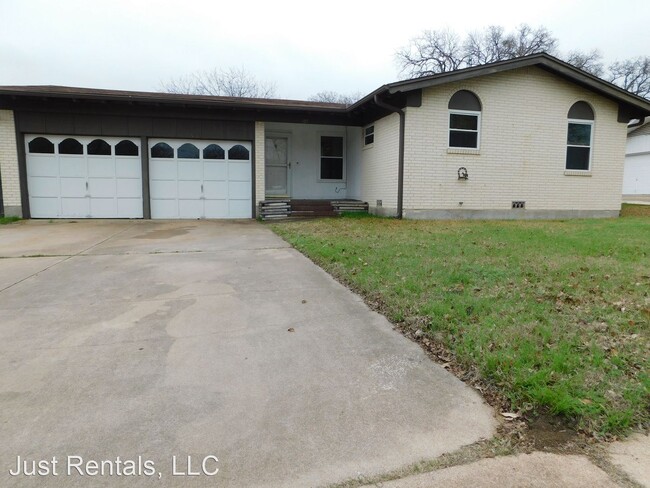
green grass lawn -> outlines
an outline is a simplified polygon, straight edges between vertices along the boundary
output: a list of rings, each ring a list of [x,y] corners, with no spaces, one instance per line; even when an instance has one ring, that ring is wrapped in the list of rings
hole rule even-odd
[[[21,219],[18,217],[0,217],[0,225],[3,225],[13,223]]]
[[[421,329],[433,340],[444,345],[459,366],[475,370],[510,403],[512,409],[529,414],[550,413],[566,417],[580,429],[598,435],[620,435],[633,428],[650,426],[650,219],[646,217],[560,221],[402,221],[365,216],[273,224],[273,229],[323,268],[379,306],[391,321]]]

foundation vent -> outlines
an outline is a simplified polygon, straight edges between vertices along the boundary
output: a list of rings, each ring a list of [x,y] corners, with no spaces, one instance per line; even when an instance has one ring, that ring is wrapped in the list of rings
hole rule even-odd
[[[525,201],[512,201],[512,209],[524,209],[525,207]]]

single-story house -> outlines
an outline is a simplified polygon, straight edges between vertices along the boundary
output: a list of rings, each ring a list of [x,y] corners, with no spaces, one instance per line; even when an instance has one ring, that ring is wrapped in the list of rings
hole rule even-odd
[[[623,184],[623,197],[624,201],[635,202],[650,202],[650,117],[628,129]]]
[[[256,217],[259,203],[270,199],[337,200],[354,199],[366,202],[373,213],[409,218],[536,218],[617,216],[620,209],[627,122],[650,115],[650,102],[543,53],[384,85],[350,106],[293,100],[233,98],[47,86],[0,86],[0,152],[1,204],[4,214],[35,218],[247,218]]]

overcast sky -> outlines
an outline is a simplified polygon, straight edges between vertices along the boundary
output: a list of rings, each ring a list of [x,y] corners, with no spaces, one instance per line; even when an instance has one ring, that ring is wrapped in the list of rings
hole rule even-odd
[[[162,81],[198,70],[220,67],[243,67],[259,78],[276,83],[278,97],[301,99],[323,90],[366,93],[399,77],[393,53],[424,29],[449,28],[463,34],[495,23],[510,29],[521,23],[548,27],[559,40],[561,50],[600,48],[607,61],[650,54],[650,0],[605,0],[481,1],[369,2],[356,0],[314,2],[191,0],[156,1],[134,0],[0,0],[0,85],[27,84],[46,84],[151,91],[159,90]]]

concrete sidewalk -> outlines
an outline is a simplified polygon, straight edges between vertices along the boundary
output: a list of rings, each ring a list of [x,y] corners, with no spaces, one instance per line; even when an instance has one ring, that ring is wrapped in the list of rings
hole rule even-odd
[[[584,456],[555,454],[540,452],[484,459],[471,463],[406,477],[400,479],[368,485],[364,488],[462,488],[469,487],[492,488],[598,488],[628,486],[635,483],[644,487],[650,487],[650,436],[641,434],[634,434],[624,441],[616,442],[605,446],[609,461],[624,474],[615,474],[619,478],[614,479]],[[620,481],[626,477],[628,481]]]
[[[389,488],[467,488],[471,487],[482,488],[609,488],[616,486],[606,473],[591,463],[586,457],[535,452],[531,454],[484,459],[474,463],[439,470],[388,482],[377,483],[366,487]]]
[[[650,435],[636,434],[625,440],[625,441],[613,443],[608,450],[612,462],[622,470],[633,480],[643,486],[650,488]]]

